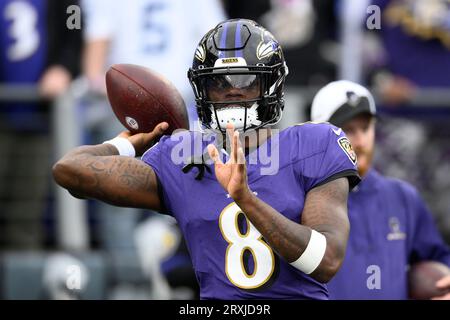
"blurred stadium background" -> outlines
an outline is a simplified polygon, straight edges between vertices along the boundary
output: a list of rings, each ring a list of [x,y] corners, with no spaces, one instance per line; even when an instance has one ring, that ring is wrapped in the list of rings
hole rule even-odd
[[[432,211],[444,238],[450,244],[450,3],[444,0],[282,0],[222,1],[192,0],[188,12],[181,0],[145,0],[115,1],[0,0],[0,299],[192,299],[197,297],[195,281],[186,250],[175,223],[171,218],[137,210],[117,209],[91,201],[77,200],[54,183],[51,176],[51,165],[69,149],[82,144],[100,143],[122,130],[107,104],[104,85],[104,73],[111,63],[126,62],[146,65],[166,74],[184,94],[194,126],[195,114],[186,73],[197,42],[204,32],[226,17],[239,17],[257,20],[274,33],[283,46],[290,71],[287,81],[285,115],[280,128],[308,120],[309,105],[316,91],[328,82],[339,78],[357,81],[373,89],[380,112],[375,167],[385,174],[407,180],[419,189]],[[133,27],[120,23],[137,20]],[[209,20],[196,26],[192,20]]]

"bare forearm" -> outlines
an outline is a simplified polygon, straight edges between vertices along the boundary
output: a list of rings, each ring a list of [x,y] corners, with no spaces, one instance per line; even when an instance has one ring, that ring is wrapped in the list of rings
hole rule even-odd
[[[60,185],[79,197],[88,198],[93,198],[101,200],[106,200],[104,194],[102,182],[102,177],[111,176],[112,172],[118,170],[118,163],[114,156],[118,153],[116,147],[105,144],[96,146],[85,146],[79,147],[70,152],[54,165],[53,170],[53,174],[56,182]]]
[[[312,229],[319,232],[326,238],[326,248],[323,258],[315,271],[311,273],[312,277],[321,282],[328,282],[340,268],[344,257],[348,238],[349,226],[347,211],[348,182],[346,178],[340,178],[310,191],[307,195],[302,214],[301,224],[290,220],[266,203],[249,192],[247,195],[235,201],[253,224],[259,231],[272,248],[289,263],[295,261],[302,255],[309,243]]]
[[[339,269],[344,259],[349,234],[350,226],[347,214],[347,201],[349,186],[347,178],[340,178],[323,185],[315,188],[308,193],[304,206],[302,216],[302,225],[306,225],[323,234],[327,240],[327,244],[326,251],[319,268],[321,273],[317,276],[324,280],[323,282],[329,281]]]
[[[129,157],[118,156],[118,151],[114,146],[107,144],[93,146],[85,146],[79,147],[73,150],[56,163],[53,169],[53,174],[55,179],[58,184],[67,189],[73,194],[81,198],[92,198],[106,202],[114,205],[141,208],[147,208],[159,210],[159,200],[157,192],[156,179],[154,172],[147,165],[140,161]]]
[[[292,221],[284,216],[272,207],[252,194],[250,194],[244,199],[236,201],[238,205],[243,211],[252,223],[258,230],[273,249],[288,262],[293,262],[302,254],[308,244],[311,232],[311,228]]]
[[[86,196],[85,192],[89,192],[89,188],[83,184],[80,180],[82,173],[92,172],[93,173],[98,169],[102,170],[96,162],[100,160],[96,157],[117,155],[118,153],[117,149],[113,146],[108,144],[101,144],[103,145],[89,146],[81,146],[74,149],[69,152],[54,165],[53,169],[53,173],[55,180],[58,184],[81,197]]]

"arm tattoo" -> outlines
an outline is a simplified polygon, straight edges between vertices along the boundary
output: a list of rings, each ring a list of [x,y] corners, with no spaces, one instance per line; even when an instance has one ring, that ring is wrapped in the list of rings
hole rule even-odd
[[[118,156],[116,148],[107,144],[95,146],[85,146],[77,148],[68,154],[56,164],[54,170],[55,178],[58,183],[77,194],[85,197],[94,198],[114,205],[132,207],[148,208],[159,210],[160,206],[159,197],[157,193],[157,185],[156,176],[151,167],[141,161],[134,158]],[[58,172],[58,164],[61,164],[62,169]]]
[[[332,181],[328,184],[323,185],[311,190],[310,195],[306,199],[302,217],[302,224],[310,226],[310,227],[320,231],[334,230],[338,226],[340,227],[342,223],[342,209],[347,207],[348,187],[348,183],[346,177]],[[339,214],[335,214],[337,210]]]
[[[237,203],[243,211],[273,249],[288,262],[296,261],[307,247],[312,229],[322,233],[327,239],[327,243],[332,243],[327,248],[323,261],[313,274],[319,281],[327,282],[336,270],[335,260],[340,265],[344,254],[349,231],[346,207],[348,191],[348,183],[346,178],[341,178],[313,189],[307,195],[302,215],[302,224],[290,220],[263,201],[255,197],[247,203]]]

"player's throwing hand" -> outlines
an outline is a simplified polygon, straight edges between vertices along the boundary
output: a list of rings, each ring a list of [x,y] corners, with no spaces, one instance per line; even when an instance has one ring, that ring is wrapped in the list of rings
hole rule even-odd
[[[152,132],[146,133],[141,133],[133,134],[128,131],[124,131],[120,133],[117,137],[125,138],[129,140],[133,146],[135,150],[137,156],[141,155],[152,145],[156,138],[160,137],[165,131],[169,126],[167,122],[161,122],[154,128]]]

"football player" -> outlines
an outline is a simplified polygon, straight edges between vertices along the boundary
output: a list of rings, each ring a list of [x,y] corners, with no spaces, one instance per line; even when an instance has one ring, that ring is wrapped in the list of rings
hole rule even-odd
[[[367,89],[360,85],[349,81],[342,80],[330,83],[319,91],[313,100],[311,115],[312,121],[328,121],[344,130],[357,153],[359,173],[363,180],[350,194],[348,210],[351,227],[348,247],[343,265],[339,272],[328,285],[331,299],[408,299],[408,289],[407,266],[416,262],[426,260],[435,260],[450,266],[450,251],[443,241],[434,224],[432,216],[415,188],[406,182],[383,176],[372,167],[375,139],[376,107],[373,97]],[[435,297],[450,299],[450,294],[444,295],[450,288],[450,276],[441,279],[435,284],[441,291],[443,295]]]
[[[162,134],[169,124],[161,123],[150,133],[131,134],[127,131],[101,145],[79,147],[71,151],[55,164],[53,171],[56,181],[77,197],[98,199],[115,205],[147,208],[168,213],[177,219],[186,241],[200,287],[201,299],[328,299],[326,284],[340,267],[345,252],[349,229],[347,213],[347,199],[349,190],[359,182],[356,166],[356,157],[347,138],[337,128],[327,124],[305,124],[291,127],[279,133],[270,131],[269,127],[280,119],[283,109],[283,85],[288,72],[280,44],[267,30],[251,20],[235,19],[220,23],[206,34],[200,42],[188,75],[196,97],[198,115],[203,131],[185,131],[162,137],[157,144],[149,148],[156,137]],[[257,152],[270,147],[279,164],[262,174],[265,164]],[[200,141],[202,148],[194,148],[186,163],[179,163],[173,159],[185,145],[192,145],[192,141]],[[264,131],[254,145],[251,140],[241,141],[242,136]],[[231,140],[231,150],[223,150],[223,141]],[[214,132],[219,133],[213,144],[208,137]],[[140,160],[133,156],[144,154]]]

